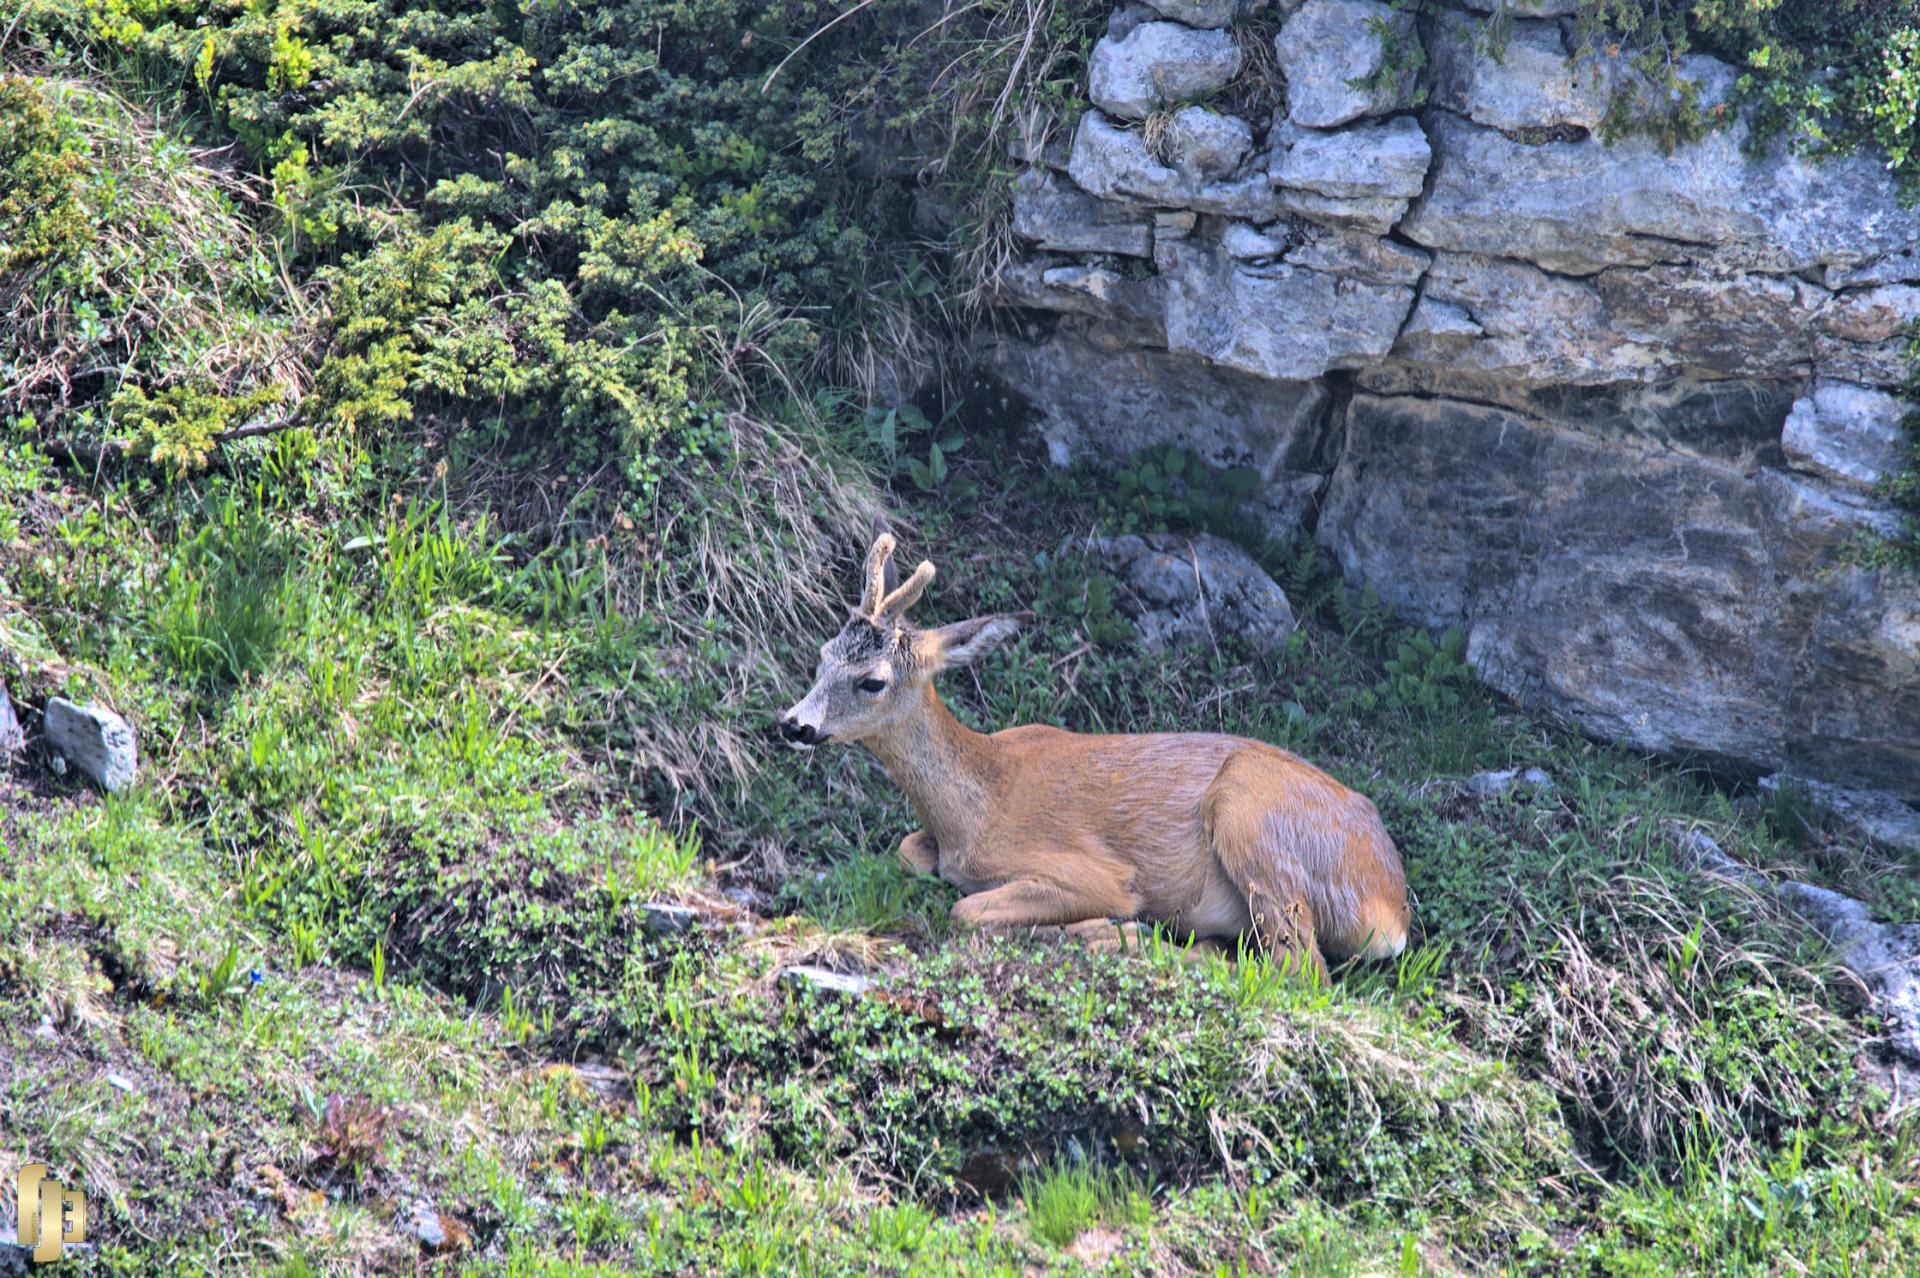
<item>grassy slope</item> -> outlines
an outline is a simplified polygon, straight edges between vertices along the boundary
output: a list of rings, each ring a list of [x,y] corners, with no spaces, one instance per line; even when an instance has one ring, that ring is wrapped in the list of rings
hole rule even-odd
[[[631,679],[640,640],[457,521],[418,513],[439,494],[396,467],[387,512],[326,521],[239,472],[151,492],[138,475],[85,480],[7,445],[8,486],[47,495],[2,531],[21,601],[90,686],[142,722],[146,778],[132,794],[105,800],[32,764],[6,784],[0,931],[16,939],[0,968],[7,1150],[49,1159],[95,1194],[100,1267],[124,1272],[409,1269],[419,1248],[392,1224],[424,1199],[471,1242],[442,1263],[479,1272],[1013,1272],[1105,1262],[1136,1272],[1414,1272],[1507,1267],[1610,1272],[1888,1272],[1917,1263],[1910,1145],[1862,1088],[1848,988],[1749,899],[1688,879],[1674,852],[1674,830],[1703,821],[1736,853],[1769,862],[1789,853],[1762,813],[1741,813],[1690,776],[1531,721],[1477,687],[1448,644],[1398,630],[1298,551],[1268,557],[1310,620],[1286,653],[1256,659],[1226,646],[1165,662],[1129,650],[1102,582],[1071,553],[1074,534],[1194,517],[1115,488],[961,462],[973,496],[924,503],[923,533],[945,569],[929,618],[1023,602],[1041,623],[952,696],[976,722],[1242,730],[1298,748],[1376,798],[1407,855],[1425,945],[1408,961],[1311,991],[1260,962],[1112,954],[950,935],[944,886],[904,880],[889,858],[904,815],[875,768],[850,754],[771,766],[744,793],[725,844],[660,830],[582,707],[593,687]],[[856,1004],[790,992],[772,976],[796,957],[888,972],[892,996]],[[1472,768],[1543,765],[1556,788],[1479,801],[1456,784]],[[640,904],[706,901],[715,921],[687,937],[649,935]],[[358,1128],[326,1110],[333,1095],[364,1107]]]

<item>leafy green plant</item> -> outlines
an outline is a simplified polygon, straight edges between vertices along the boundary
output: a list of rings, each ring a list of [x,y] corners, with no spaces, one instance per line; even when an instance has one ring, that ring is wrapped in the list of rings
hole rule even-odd
[[[1400,641],[1393,655],[1383,663],[1383,677],[1375,692],[1390,706],[1436,716],[1457,713],[1474,678],[1465,660],[1467,636],[1459,627],[1448,627],[1436,637],[1417,630]]]
[[[1215,472],[1186,449],[1170,444],[1150,447],[1134,453],[1109,477],[1077,476],[1068,481],[1093,494],[1105,522],[1116,532],[1140,532],[1167,529],[1194,529],[1257,542],[1242,505],[1258,484],[1258,474],[1249,467],[1238,466]]]

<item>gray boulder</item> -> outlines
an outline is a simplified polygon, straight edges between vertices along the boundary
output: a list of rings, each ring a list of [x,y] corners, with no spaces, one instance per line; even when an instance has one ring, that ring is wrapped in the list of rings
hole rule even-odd
[[[4,681],[0,681],[0,762],[4,762],[7,756],[22,751],[25,747],[25,736],[14,709]]]
[[[1514,769],[1481,771],[1473,774],[1466,781],[1467,792],[1479,797],[1494,797],[1508,793],[1518,786],[1544,791],[1553,790],[1552,777],[1539,767],[1530,767],[1524,770]]]
[[[1173,166],[1182,173],[1206,181],[1225,177],[1234,171],[1252,148],[1253,136],[1251,127],[1243,120],[1198,106],[1188,106],[1175,113],[1167,129],[1165,151]]]
[[[1796,401],[1784,422],[1782,445],[1792,463],[1833,479],[1869,489],[1907,465],[1914,445],[1904,424],[1914,406],[1886,392],[1845,382],[1819,378],[1806,396]]]
[[[1123,584],[1122,607],[1133,619],[1137,635],[1146,647],[1156,650],[1180,644],[1214,642],[1237,635],[1259,651],[1277,649],[1298,626],[1289,602],[1281,588],[1237,545],[1209,534],[1155,534],[1092,539],[1090,547],[1097,559]]]
[[[1591,733],[1656,750],[1766,763],[1907,799],[1920,798],[1920,583],[1835,567],[1838,552],[1873,516],[1871,509],[1850,509],[1804,479],[1763,466],[1752,471],[1583,428],[1568,404],[1555,424],[1490,405],[1355,394],[1344,423],[1346,443],[1321,510],[1317,537],[1334,551],[1350,579],[1372,585],[1389,606],[1428,625],[1464,625],[1470,662],[1492,686],[1571,718]]]
[[[1806,793],[1815,803],[1854,825],[1865,834],[1883,844],[1920,853],[1920,811],[1885,794],[1875,791],[1850,789],[1812,780],[1794,778],[1792,784]],[[1761,778],[1760,784],[1764,789],[1777,789],[1784,779],[1776,774]]]
[[[1140,257],[1151,257],[1153,236],[1150,218],[1144,209],[1121,202],[1094,198],[1045,169],[1028,169],[1012,181],[1012,223],[1015,234],[1047,251],[1104,253]]]
[[[1285,380],[1315,379],[1331,369],[1363,367],[1380,359],[1391,348],[1411,308],[1415,292],[1408,285],[1375,283],[1284,262],[1264,266],[1237,260],[1210,244],[1187,242],[1170,245],[1159,263],[1166,286],[1166,327],[1169,349],[1264,377]]]
[[[1367,284],[1411,287],[1418,283],[1431,264],[1431,256],[1419,249],[1367,235],[1327,228],[1310,226],[1300,230],[1297,243],[1286,250],[1282,258],[1286,264],[1341,276]]]
[[[44,721],[45,738],[50,749],[76,766],[105,790],[115,793],[133,783],[137,772],[137,748],[135,731],[121,716],[100,706],[79,705],[58,696],[47,703]]]
[[[1227,85],[1240,70],[1242,55],[1231,34],[1222,31],[1196,30],[1170,22],[1143,22],[1121,37],[1105,36],[1096,45],[1089,63],[1089,96],[1094,103],[1114,117],[1139,119],[1169,106],[1204,98]]]
[[[1423,129],[1409,116],[1328,133],[1287,123],[1272,131],[1269,171],[1278,185],[1342,199],[1376,199],[1398,201],[1402,205],[1420,195],[1432,153]]]
[[[862,975],[841,973],[811,965],[793,965],[783,969],[778,976],[780,983],[794,989],[811,989],[837,996],[859,998],[875,987],[875,982]]]
[[[1327,133],[1285,122],[1271,131],[1269,169],[1285,211],[1310,221],[1380,237],[1404,216],[1412,199],[1420,195],[1431,154],[1424,132],[1413,118],[1403,117]]]
[[[1761,893],[1776,894],[1831,945],[1843,963],[1860,978],[1879,1012],[1888,1019],[1888,1047],[1911,1064],[1920,1064],[1920,923],[1888,924],[1875,921],[1864,903],[1824,888],[1791,879],[1774,881],[1731,857],[1706,832],[1696,829],[1688,831],[1681,842],[1698,871],[1733,881]]]
[[[1478,12],[1490,14],[1503,10],[1509,15],[1518,18],[1555,18],[1572,16],[1578,12],[1580,0],[1464,0],[1467,8]]]
[[[1567,126],[1595,129],[1608,111],[1613,90],[1610,64],[1591,58],[1577,64],[1569,57],[1557,22],[1524,19],[1512,23],[1499,47],[1490,44],[1490,24],[1448,10],[1440,15],[1426,44],[1430,60],[1431,101],[1489,127],[1509,131]]]
[[[1172,443],[1217,469],[1248,465],[1263,476],[1255,499],[1266,506],[1275,527],[1297,526],[1323,477],[1313,470],[1313,450],[1330,398],[1320,382],[1265,380],[1189,358],[1116,340],[1111,332],[1060,330],[1036,342],[1003,336],[982,350],[983,363],[1037,409],[1039,430],[1053,464],[1063,466],[1082,459],[1121,460],[1139,449]],[[1102,388],[1098,397],[1085,393],[1088,385]]]
[[[1873,996],[1876,1008],[1888,1019],[1888,1045],[1911,1064],[1920,1064],[1920,924],[1883,924],[1875,921],[1864,903],[1822,887],[1788,879],[1775,886],[1779,895],[1825,938],[1848,968],[1857,973]]]
[[[999,275],[996,301],[1002,306],[1016,306],[1088,316],[1126,333],[1131,341],[1157,345],[1165,344],[1165,282],[1157,277],[1136,278],[1105,267],[1045,257],[1017,262]]]
[[[1534,386],[1650,382],[1688,375],[1769,379],[1804,376],[1816,368],[1857,383],[1899,380],[1905,328],[1920,311],[1920,290],[1898,284],[1835,295],[1799,277],[1723,272],[1704,266],[1616,268],[1585,278],[1553,273],[1514,259],[1442,251],[1436,253],[1414,318],[1394,353],[1397,358]]]
[[[1116,40],[1122,40],[1135,29],[1143,24],[1160,20],[1161,16],[1155,9],[1134,0],[1127,0],[1115,8],[1110,16],[1106,34]]]
[[[1430,120],[1434,161],[1430,190],[1408,213],[1402,231],[1430,248],[1523,259],[1555,272],[1585,275],[1610,267],[1705,262],[1724,269],[1813,276],[1833,268],[1849,269],[1910,251],[1920,240],[1920,210],[1906,208],[1883,162],[1864,156],[1819,161],[1790,154],[1747,155],[1744,126],[1727,127],[1667,154],[1649,137],[1529,144],[1442,112]],[[1688,69],[1709,86],[1708,99],[1725,94],[1732,72],[1711,60],[1689,58]]]
[[[1234,180],[1209,181],[1164,164],[1151,154],[1141,130],[1122,128],[1097,110],[1089,110],[1080,117],[1067,167],[1073,182],[1093,195],[1254,221],[1270,221],[1281,215],[1281,204],[1265,173],[1256,173]]]
[[[1356,88],[1352,82],[1380,77],[1388,46],[1379,31],[1384,29],[1397,44],[1418,40],[1412,9],[1400,10],[1378,0],[1308,0],[1289,18],[1275,38],[1275,53],[1288,85],[1288,118],[1297,125],[1329,129],[1368,115],[1384,114],[1410,105],[1416,86],[1414,73],[1387,74],[1374,88]]]
[[[1241,7],[1241,0],[1153,0],[1152,7],[1169,20],[1198,28],[1223,28],[1231,25]]]

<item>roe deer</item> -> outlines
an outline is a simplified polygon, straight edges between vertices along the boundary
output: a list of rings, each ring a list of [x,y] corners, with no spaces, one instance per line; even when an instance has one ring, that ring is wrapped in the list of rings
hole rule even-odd
[[[1037,724],[984,735],[964,727],[944,706],[932,684],[939,670],[975,661],[1015,632],[1029,614],[998,614],[922,631],[903,620],[935,575],[925,561],[898,587],[889,569],[895,540],[882,532],[866,557],[861,604],[839,634],[822,647],[814,687],[779,720],[783,736],[797,746],[859,741],[877,756],[925,824],[899,844],[899,860],[912,871],[937,874],[966,893],[951,910],[957,922],[991,928],[1084,924],[1082,932],[1118,918],[1158,920],[1202,937],[1233,938],[1253,930],[1261,941],[1324,974],[1324,957],[1389,957],[1405,949],[1410,918],[1401,860],[1372,803],[1294,755],[1262,741],[1216,734],[1084,735]]]

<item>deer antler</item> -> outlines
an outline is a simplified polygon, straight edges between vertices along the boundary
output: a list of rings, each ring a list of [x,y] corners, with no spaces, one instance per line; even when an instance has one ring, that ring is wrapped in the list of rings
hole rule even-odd
[[[923,560],[905,583],[896,585],[898,577],[891,560],[897,544],[890,533],[880,530],[870,549],[863,570],[863,592],[857,614],[876,625],[886,625],[897,621],[919,599],[935,576],[934,565]]]
[[[891,534],[882,531],[875,539],[868,553],[862,575],[863,592],[858,609],[858,614],[871,620],[879,616],[882,603],[890,594],[889,566],[896,544]]]
[[[906,581],[884,597],[875,613],[876,624],[897,621],[919,599],[935,576],[935,567],[931,562],[922,560]]]

